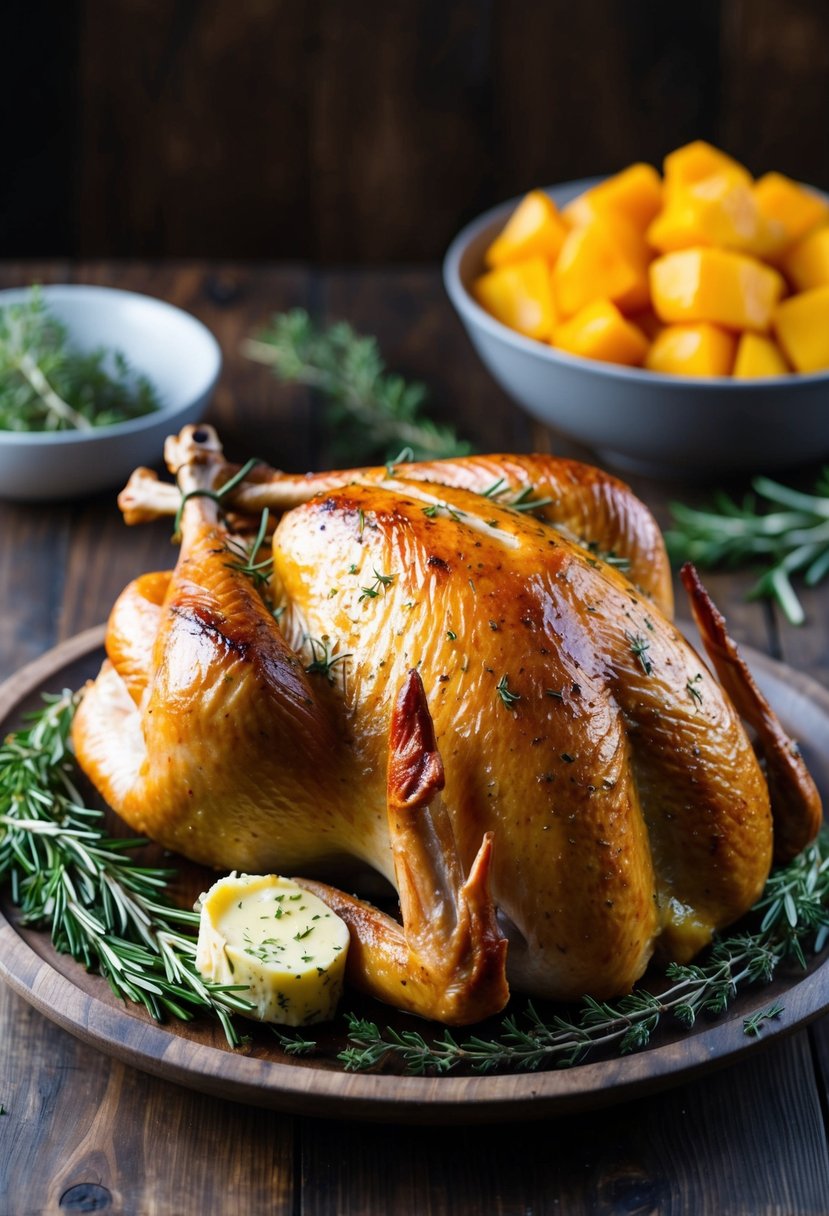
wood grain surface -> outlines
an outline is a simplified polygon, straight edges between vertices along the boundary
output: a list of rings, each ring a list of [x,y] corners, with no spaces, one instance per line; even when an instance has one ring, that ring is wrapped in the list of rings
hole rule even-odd
[[[58,5],[33,0],[8,6],[0,54],[0,103],[8,116],[0,190],[0,256],[47,253],[80,256],[211,256],[363,262],[435,260],[455,233],[476,212],[529,188],[616,170],[638,159],[659,162],[669,150],[697,136],[719,141],[757,173],[773,168],[829,189],[829,9],[823,0],[709,0],[679,6],[654,0],[593,0],[581,5],[558,0],[386,0],[314,0],[170,0],[65,0]]]
[[[829,1078],[829,1033],[824,1020],[719,1073],[613,1109],[513,1127],[402,1128],[287,1115],[200,1095],[133,1069],[69,1035],[0,984],[0,1131],[0,1216],[97,1210],[154,1216],[227,1213],[330,1214],[440,1213],[548,1216],[553,1213],[781,1214],[825,1213],[829,1204],[829,1156],[824,1119]],[[277,309],[305,301],[325,318],[347,315],[366,330],[379,333],[393,366],[430,382],[436,409],[458,419],[479,448],[544,447],[578,455],[514,411],[476,362],[441,292],[437,271],[328,272],[228,264],[83,264],[0,267],[1,287],[33,279],[111,282],[182,302],[211,325],[222,343],[227,364],[210,418],[232,438],[237,456],[256,451],[290,469],[311,468],[325,448],[316,401],[281,387],[238,355],[238,339]],[[138,571],[166,566],[172,558],[166,526],[125,529],[109,495],[60,507],[0,506],[0,678],[56,643],[102,621],[125,581]],[[829,598],[820,588],[805,597],[810,623],[795,631],[764,604],[742,600],[752,576],[720,574],[707,579],[738,638],[829,684]],[[670,499],[703,502],[708,489],[636,479],[635,487],[666,524]]]

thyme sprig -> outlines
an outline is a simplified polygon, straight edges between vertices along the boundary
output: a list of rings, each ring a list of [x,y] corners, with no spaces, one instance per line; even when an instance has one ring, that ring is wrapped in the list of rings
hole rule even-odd
[[[159,408],[158,396],[147,378],[133,371],[122,352],[101,350],[79,351],[72,346],[68,330],[48,310],[41,291],[34,286],[25,301],[0,308],[0,430],[28,431],[84,430],[129,420]]]
[[[110,837],[101,829],[101,811],[85,806],[74,781],[69,732],[79,695],[68,692],[49,699],[28,727],[9,736],[0,748],[0,882],[9,882],[12,900],[20,909],[22,923],[49,929],[55,948],[104,976],[117,997],[143,1005],[157,1021],[169,1016],[190,1021],[196,1012],[208,1011],[218,1018],[232,1047],[240,1043],[231,1016],[252,1009],[237,987],[206,983],[195,968],[196,938],[190,931],[198,922],[197,914],[172,905],[165,893],[172,871],[143,865],[129,854],[147,841]]]
[[[668,985],[660,994],[639,988],[616,1002],[602,1002],[587,997],[574,1017],[557,1014],[543,1016],[530,1001],[522,1013],[503,1017],[499,1032],[491,1037],[476,1035],[461,1039],[447,1029],[431,1041],[418,1031],[383,1028],[367,1019],[347,1014],[348,1044],[338,1057],[348,1071],[375,1070],[392,1059],[407,1074],[445,1073],[461,1067],[483,1073],[495,1070],[523,1071],[576,1066],[597,1050],[627,1053],[645,1048],[666,1017],[690,1030],[700,1015],[723,1015],[739,991],[748,986],[769,982],[784,961],[806,967],[807,953],[819,953],[829,940],[829,833],[825,828],[817,840],[791,863],[771,874],[764,892],[751,914],[757,928],[716,940],[705,961],[691,965],[670,964],[665,974]],[[756,1037],[768,1021],[780,1016],[784,1008],[777,1002],[743,1020],[744,1033]]]
[[[753,598],[763,597],[775,600],[791,624],[800,625],[805,619],[805,613],[791,580],[794,574],[802,575],[806,587],[818,585],[829,571],[829,470],[829,466],[821,471],[812,494],[797,491],[764,477],[753,478],[753,492],[739,504],[722,492],[715,495],[711,509],[699,510],[676,502],[670,507],[676,526],[665,534],[671,557],[680,562],[689,560],[702,567],[731,566],[756,562],[767,567],[749,594]],[[760,502],[777,509],[760,509]]]
[[[422,414],[427,389],[422,384],[405,381],[401,376],[388,373],[375,338],[360,335],[344,321],[325,328],[318,327],[305,310],[299,308],[274,316],[269,326],[255,338],[243,343],[243,354],[270,367],[282,381],[303,384],[322,393],[328,402],[327,419],[335,437],[340,456],[360,461],[373,453],[390,457],[404,446],[411,450],[413,459],[430,459],[469,454],[471,446],[459,438],[451,426],[437,424]]]
[[[370,585],[362,587],[358,602],[375,599],[395,581],[396,573],[386,574],[377,571],[376,566],[373,570],[374,580]]]

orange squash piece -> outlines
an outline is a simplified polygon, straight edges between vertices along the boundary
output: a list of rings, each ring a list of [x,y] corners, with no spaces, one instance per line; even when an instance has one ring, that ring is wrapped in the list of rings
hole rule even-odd
[[[829,369],[829,286],[825,286],[790,297],[779,305],[774,315],[774,329],[777,339],[785,354],[796,371],[806,373]]]
[[[485,261],[492,268],[523,261],[535,257],[545,257],[551,262],[556,259],[567,232],[567,227],[551,199],[542,190],[533,190],[524,197],[514,210],[500,233],[486,250]]]
[[[740,180],[746,185],[751,185],[752,177],[746,168],[730,156],[703,140],[696,140],[672,152],[665,158],[663,166],[666,190],[671,191],[676,187],[690,184],[711,176],[725,172]]]
[[[551,286],[549,264],[543,258],[535,258],[513,265],[499,267],[479,277],[473,285],[473,293],[480,304],[494,317],[508,326],[529,337],[545,340],[551,336],[556,319]]]
[[[604,213],[597,215],[587,224],[570,232],[565,240],[553,271],[553,285],[556,303],[562,315],[571,316],[596,299],[609,299],[625,312],[641,311],[649,302],[647,267],[648,251],[643,239],[630,224],[621,217]]]
[[[729,169],[700,180],[678,186],[668,195],[666,206],[647,229],[647,240],[657,251],[666,252],[700,246],[708,246],[733,249],[763,257],[780,252],[785,246],[785,230],[780,222],[761,213],[751,186]]]
[[[730,374],[734,359],[736,344],[734,336],[726,331],[708,323],[668,326],[657,335],[646,356],[645,365],[649,370],[661,373],[699,377],[726,376]]]
[[[583,226],[598,214],[609,213],[618,215],[629,221],[638,231],[643,232],[662,206],[662,185],[659,173],[652,165],[637,162],[574,199],[562,209],[562,217],[574,227]]]
[[[795,290],[801,292],[806,291],[829,284],[829,226],[818,228],[805,236],[790,248],[782,259],[780,265]]]
[[[766,219],[774,221],[783,227],[786,247],[798,241],[819,224],[829,219],[829,205],[819,196],[780,173],[771,172],[758,179],[754,187],[754,195],[759,211]]]
[[[662,320],[671,323],[707,322],[738,330],[767,331],[773,311],[785,289],[784,279],[777,271],[746,255],[714,248],[697,248],[669,253],[655,260],[649,268],[653,308]]]
[[[748,379],[783,375],[789,373],[789,368],[779,348],[772,338],[754,333],[746,332],[740,336],[732,375],[737,379]]]
[[[600,300],[586,306],[574,316],[554,329],[553,345],[557,348],[582,357],[631,366],[641,363],[648,349],[648,343],[643,333],[622,315],[618,308],[608,300]]]

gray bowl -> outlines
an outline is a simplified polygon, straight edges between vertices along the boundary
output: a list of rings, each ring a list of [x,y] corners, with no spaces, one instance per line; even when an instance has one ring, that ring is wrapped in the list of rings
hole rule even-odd
[[[747,470],[759,472],[822,458],[829,453],[829,372],[748,380],[678,377],[579,358],[523,336],[491,317],[472,297],[470,286],[484,268],[483,253],[516,204],[516,199],[493,208],[464,228],[450,245],[443,266],[445,288],[477,352],[498,383],[520,406],[565,437],[593,448],[601,460],[623,469],[661,475],[709,475]],[[596,178],[555,186],[546,191],[559,207],[602,179]]]
[[[77,285],[42,286],[41,293],[50,312],[67,327],[73,344],[82,351],[102,347],[121,350],[133,368],[149,377],[160,399],[161,408],[135,419],[82,431],[38,432],[13,432],[0,430],[0,498],[22,501],[67,499],[122,486],[136,465],[156,463],[160,459],[165,438],[187,423],[198,421],[206,410],[222,365],[221,352],[215,337],[201,322],[182,310],[156,298],[111,288]],[[29,288],[0,291],[0,308],[26,300]]]

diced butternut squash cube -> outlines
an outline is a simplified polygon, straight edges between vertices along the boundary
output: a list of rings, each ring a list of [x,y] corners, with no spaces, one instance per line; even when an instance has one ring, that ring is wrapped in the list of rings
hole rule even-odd
[[[562,209],[562,216],[574,227],[579,227],[589,222],[597,213],[610,212],[621,216],[629,221],[638,231],[643,231],[657,214],[662,204],[662,186],[660,176],[654,167],[645,163],[636,163],[574,199]]]
[[[534,190],[527,194],[516,207],[500,233],[487,249],[485,260],[489,266],[494,267],[510,264],[536,257],[546,257],[551,263],[556,259],[567,232],[567,227],[551,199],[542,190]]]
[[[698,248],[669,253],[655,260],[649,268],[653,307],[659,317],[669,323],[711,322],[731,329],[763,332],[768,329],[773,311],[784,291],[785,282],[778,272],[743,254],[712,248]]]
[[[473,293],[478,301],[490,314],[503,323],[529,337],[546,340],[550,338],[556,320],[551,285],[549,264],[544,258],[534,258],[517,264],[499,267],[479,277],[473,285]]]
[[[587,358],[627,365],[635,365],[641,363],[647,351],[648,343],[643,333],[627,320],[613,303],[607,300],[600,300],[588,305],[554,330],[553,345],[562,350]]]
[[[736,339],[732,334],[711,324],[700,323],[689,325],[671,325],[662,330],[651,345],[645,360],[645,366],[650,370],[660,373],[702,377],[729,375],[733,364],[736,345]]]
[[[571,231],[566,238],[553,271],[553,286],[557,306],[562,315],[571,316],[596,299],[609,299],[625,312],[640,311],[649,303],[647,267],[648,251],[643,240],[633,227],[620,217],[601,213],[584,226]]]
[[[733,372],[734,378],[745,379],[785,375],[789,372],[789,368],[779,348],[771,337],[748,332],[741,335],[737,349]]]
[[[779,305],[774,315],[774,329],[779,343],[788,359],[796,371],[805,373],[829,369],[829,286],[814,289],[791,297]]]
[[[763,257],[782,250],[785,244],[785,232],[780,222],[761,215],[752,187],[730,169],[675,188],[669,195],[666,205],[647,230],[647,240],[657,251],[666,252],[701,246],[709,246],[733,249]]]
[[[784,231],[786,245],[791,245],[821,223],[829,219],[829,207],[825,201],[812,191],[807,189],[780,173],[770,172],[761,177],[755,184],[754,193],[758,208],[764,217],[781,225]]]
[[[751,185],[752,179],[747,169],[734,159],[705,141],[696,140],[670,153],[664,160],[664,173],[666,189],[670,192],[676,187],[686,185],[725,171],[743,181],[747,185]]]
[[[804,237],[791,247],[781,260],[780,265],[795,290],[799,292],[808,291],[814,288],[829,285],[829,226],[817,228]]]

